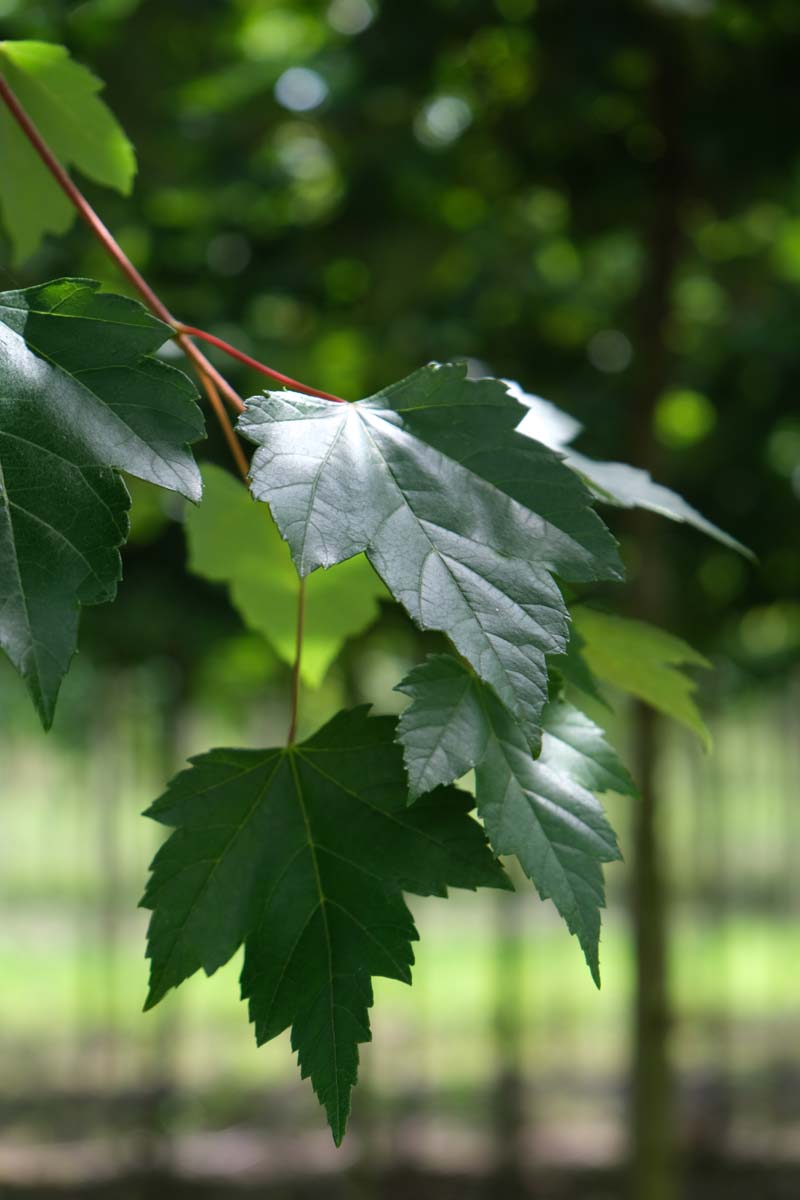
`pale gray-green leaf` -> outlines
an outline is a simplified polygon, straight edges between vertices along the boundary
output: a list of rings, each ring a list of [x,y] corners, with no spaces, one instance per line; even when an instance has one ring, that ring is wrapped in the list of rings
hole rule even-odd
[[[522,409],[499,380],[469,380],[463,365],[430,366],[358,404],[341,404],[278,391],[250,400],[238,428],[258,446],[251,469],[253,495],[268,502],[301,576],[364,551],[395,597],[422,628],[442,630],[535,738],[547,691],[546,655],[564,652],[568,634],[566,609],[553,575],[568,579],[617,578],[621,572],[614,542],[591,509],[589,493],[552,452],[514,432]]]
[[[567,464],[584,479],[601,502],[624,508],[643,508],[678,522],[686,523],[743,555],[753,558],[751,551],[707,519],[674,491],[654,481],[648,472],[625,463],[597,461],[574,450],[570,444],[582,429],[580,423],[540,397],[525,393],[517,383],[510,383],[515,395],[528,409],[518,428],[521,433],[562,453]]]

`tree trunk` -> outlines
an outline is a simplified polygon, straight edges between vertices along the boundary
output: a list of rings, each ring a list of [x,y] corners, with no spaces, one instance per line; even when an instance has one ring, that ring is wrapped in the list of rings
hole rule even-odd
[[[522,904],[529,901],[527,893],[500,892],[495,897],[495,926],[493,976],[494,990],[494,1057],[495,1071],[493,1093],[494,1174],[493,1182],[499,1193],[520,1194],[523,1178],[523,1146],[525,1127],[525,1086],[523,1044],[524,1017],[522,1012],[523,994],[523,945],[524,933]]]
[[[668,927],[668,894],[661,862],[658,795],[654,774],[657,751],[657,717],[652,710],[641,704],[635,707],[635,772],[642,793],[635,807],[633,829],[633,889],[632,902],[636,967],[636,986],[634,1008],[634,1057],[632,1087],[630,1190],[634,1200],[674,1200],[678,1192],[678,1175],[675,1151],[673,1085],[669,1051],[670,1007],[667,953]]]
[[[660,807],[656,772],[659,720],[654,710],[638,702],[633,711],[634,768],[641,795],[634,805],[631,908],[635,953],[634,1039],[631,1094],[629,1179],[631,1200],[675,1200],[680,1189],[675,1136],[675,1117],[669,1039],[671,1022],[668,967],[668,893],[660,833]],[[680,211],[685,189],[686,171],[681,134],[680,89],[686,64],[682,50],[680,22],[656,17],[652,27],[652,46],[657,68],[651,99],[652,121],[663,137],[663,153],[654,167],[652,214],[646,234],[648,270],[639,299],[638,357],[640,364],[629,436],[632,462],[657,474],[659,450],[653,432],[654,407],[669,381],[670,363],[664,334],[671,307],[671,293],[680,254]],[[633,584],[633,616],[659,625],[665,621],[667,568],[659,549],[657,522],[650,513],[633,512],[630,525],[641,560]]]

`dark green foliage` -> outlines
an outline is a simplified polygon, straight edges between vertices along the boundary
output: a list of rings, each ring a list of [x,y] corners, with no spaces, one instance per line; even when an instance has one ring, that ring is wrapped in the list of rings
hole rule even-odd
[[[392,718],[369,718],[365,708],[341,713],[302,745],[266,751],[216,750],[196,758],[147,813],[175,831],[156,857],[143,904],[154,910],[149,933],[151,980],[148,1007],[201,967],[210,975],[245,944],[242,990],[260,1044],[290,1027],[303,1077],[310,1076],[338,1143],[343,1135],[358,1064],[358,1044],[370,1038],[368,1010],[372,1003],[371,976],[380,975],[410,983],[416,929],[401,892],[445,896],[448,887],[509,886],[477,823],[470,818],[471,796],[445,787],[407,808],[407,785]]]
[[[119,547],[127,535],[129,498],[118,469],[198,500],[201,477],[185,444],[203,435],[203,419],[194,402],[195,390],[183,374],[151,357],[171,333],[134,301],[98,293],[97,284],[81,280],[60,280],[37,288],[0,294],[0,643],[26,681],[45,728],[51,724],[58,690],[76,646],[79,606],[112,600],[120,577]]]
[[[663,343],[670,386],[707,424],[670,419],[670,394],[657,398],[654,420],[667,478],[741,529],[751,508],[781,554],[782,587],[794,596],[800,558],[781,541],[795,427],[790,421],[771,442],[778,360],[794,351],[797,260],[791,172],[760,135],[743,162],[740,129],[762,121],[742,80],[794,79],[795,65],[783,48],[789,6],[770,3],[750,49],[722,11],[685,17],[628,4],[573,22],[560,3],[435,5],[415,24],[401,6],[384,5],[362,37],[335,32],[328,8],[307,7],[287,39],[284,11],[246,0],[239,6],[204,6],[189,23],[165,6],[88,6],[21,6],[12,23],[26,37],[43,23],[104,48],[127,124],[143,121],[152,171],[124,217],[126,239],[188,321],[238,325],[259,356],[335,391],[358,395],[433,355],[471,358],[525,377],[587,415],[598,455],[638,457],[641,391],[651,369],[647,346]],[[620,853],[594,793],[633,787],[596,725],[553,694],[554,673],[597,696],[597,677],[631,692],[703,733],[690,682],[675,664],[703,661],[662,631],[574,606],[572,636],[557,579],[583,584],[622,578],[614,542],[590,505],[642,506],[694,525],[723,542],[708,563],[677,550],[703,604],[684,606],[679,619],[714,628],[709,613],[737,579],[736,542],[641,470],[572,451],[579,424],[556,410],[557,435],[547,437],[508,386],[453,365],[427,368],[355,405],[335,405],[284,392],[252,400],[241,428],[257,443],[252,491],[268,501],[308,588],[307,632],[322,631],[298,672],[316,683],[344,639],[372,620],[376,587],[362,550],[420,627],[444,632],[473,668],[447,655],[428,660],[400,685],[413,699],[399,723],[342,713],[305,745],[270,751],[212,751],[176,780],[150,813],[175,830],[153,865],[150,1004],[200,967],[211,973],[245,943],[242,985],[260,1042],[291,1026],[294,1045],[341,1139],[376,974],[408,980],[415,929],[401,894],[505,882],[453,779],[474,768],[477,804],[495,853],[515,854],[542,894],[553,898],[597,977],[603,864]],[[80,280],[7,295],[0,317],[0,640],[26,677],[46,723],[75,642],[78,606],[114,596],[129,502],[118,469],[198,499],[198,475],[185,446],[201,433],[187,381],[150,357],[171,332],[126,301],[101,296]],[[0,62],[63,160],[122,191],[131,183],[131,148],[95,97],[96,81],[57,49],[0,44]],[[229,501],[189,523],[193,560],[207,577],[228,582],[243,615],[289,660],[294,649],[287,603],[300,592],[268,516]],[[17,257],[71,219],[64,202],[2,111],[0,202]],[[682,226],[666,268],[675,285],[662,330],[647,329],[648,270],[663,248],[650,226],[665,186]],[[319,112],[289,114],[271,92],[282,71],[304,61],[331,90]],[[455,93],[466,119],[452,137],[437,136],[428,105]],[[754,506],[747,500],[754,452],[769,461],[775,487]],[[712,97],[731,117],[724,138],[703,119]],[[713,157],[742,165],[735,188],[716,174]],[[402,738],[415,802],[411,807],[394,734]],[[36,92],[46,79],[60,79],[55,108]],[[253,59],[224,61],[225,46],[252,45]],[[769,290],[785,295],[782,321],[773,321]],[[175,610],[187,612],[194,595],[182,581]],[[153,55],[168,86],[153,90]],[[716,409],[727,418],[707,441]],[[234,518],[243,540],[226,536]]]
[[[491,690],[460,662],[449,656],[434,656],[412,671],[398,688],[411,696],[413,702],[402,716],[398,729],[414,794],[451,781],[474,767],[476,803],[496,853],[515,855],[543,898],[551,898],[572,932],[577,935],[594,978],[599,985],[600,909],[605,903],[601,864],[620,858],[616,838],[593,793],[613,790],[635,795],[633,784],[599,728],[579,711],[562,701],[550,701],[542,715],[542,741],[535,757],[521,728]]]

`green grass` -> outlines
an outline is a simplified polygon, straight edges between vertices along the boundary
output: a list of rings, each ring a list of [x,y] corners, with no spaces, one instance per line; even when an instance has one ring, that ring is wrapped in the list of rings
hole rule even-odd
[[[631,982],[630,944],[620,912],[612,913],[603,941],[603,990],[595,990],[576,944],[554,920],[542,921],[542,906],[533,894],[518,901],[531,909],[523,936],[501,962],[490,923],[477,898],[470,895],[451,901],[451,913],[433,913],[434,901],[416,905],[424,937],[418,948],[414,988],[379,979],[376,985],[375,1033],[381,1060],[396,1059],[391,1074],[402,1073],[408,1045],[434,1047],[437,1076],[453,1084],[480,1081],[491,1072],[496,1049],[493,1031],[497,1009],[512,1000],[526,1056],[543,1071],[575,1058],[591,1073],[616,1071],[624,1057]],[[169,996],[154,1013],[141,1013],[147,970],[142,954],[144,920],[127,922],[110,949],[91,927],[33,918],[20,925],[12,919],[0,938],[6,1081],[17,1057],[13,1048],[34,1045],[45,1070],[50,1051],[58,1061],[74,1045],[94,1035],[132,1046],[131,1066],[169,1028],[174,1030],[181,1076],[190,1084],[208,1084],[220,1071],[254,1081],[291,1076],[293,1069],[286,1044],[255,1052],[244,1006],[238,999],[238,957],[210,979],[198,975]],[[680,1016],[679,1032],[725,1020],[741,1028],[779,1026],[796,1018],[800,981],[800,929],[789,920],[779,923],[742,916],[726,922],[724,929],[686,917],[673,929],[672,954],[675,1007]],[[502,989],[509,970],[517,970],[520,987],[515,1000]],[[17,1069],[28,1073],[31,1062],[26,1048]]]
[[[141,1013],[147,975],[143,952],[146,915],[135,907],[160,830],[139,815],[183,753],[238,739],[232,729],[210,731],[206,717],[185,722],[182,746],[165,768],[157,728],[141,716],[148,707],[135,689],[74,748],[12,726],[4,757],[4,836],[0,869],[3,1089],[71,1087],[78,1081],[101,1087],[125,1087],[167,1071],[189,1089],[253,1087],[295,1081],[296,1069],[286,1035],[256,1053],[245,1007],[238,1001],[237,960],[209,979],[195,976],[151,1013]],[[781,1055],[797,1033],[800,986],[800,926],[791,918],[798,892],[793,854],[798,760],[779,713],[761,704],[732,710],[715,728],[716,757],[706,758],[683,733],[670,734],[659,770],[665,795],[663,845],[673,896],[671,962],[676,1060],[687,1069],[726,1057],[726,1070],[748,1072]],[[610,901],[601,948],[603,989],[595,990],[579,950],[553,912],[528,889],[518,899],[457,893],[452,901],[414,901],[422,934],[412,988],[377,980],[373,1045],[364,1051],[365,1070],[379,1092],[389,1095],[426,1084],[455,1089],[484,1088],[499,1062],[498,1018],[514,1030],[507,1052],[519,1053],[528,1074],[620,1078],[628,1060],[632,977],[631,942],[623,899],[629,875],[624,864],[609,868]],[[608,803],[626,848],[631,804],[613,796]],[[244,731],[240,739],[252,744],[258,733]],[[519,936],[497,940],[510,926]]]

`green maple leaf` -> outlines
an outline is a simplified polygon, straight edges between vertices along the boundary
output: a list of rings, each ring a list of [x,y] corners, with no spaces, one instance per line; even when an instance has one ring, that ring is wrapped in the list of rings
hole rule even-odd
[[[567,612],[553,574],[569,579],[619,578],[621,571],[614,541],[591,509],[589,493],[550,450],[514,432],[523,411],[500,380],[468,380],[464,365],[433,365],[355,405],[340,404],[277,391],[249,400],[238,429],[258,446],[250,469],[254,497],[268,502],[301,577],[363,552],[396,598],[422,628],[444,631],[484,680],[491,685],[533,738],[547,694],[546,655],[564,652],[568,637]]]
[[[67,167],[74,166],[92,180],[127,195],[130,191],[137,166],[132,146],[105,103],[97,95],[103,85],[88,69],[72,61],[63,46],[31,41],[0,41],[0,72],[60,162]],[[0,212],[15,249],[15,261],[20,262],[35,251],[46,233],[64,233],[73,222],[76,213],[9,112],[0,104],[0,160],[4,165],[0,180]]]
[[[474,767],[476,804],[496,854],[515,855],[543,899],[551,898],[570,929],[577,936],[594,979],[599,986],[600,911],[605,903],[602,864],[620,858],[615,835],[593,793],[611,790],[635,795],[633,783],[597,725],[564,701],[551,701],[543,711],[541,748],[535,758],[521,728],[495,694],[462,663],[448,655],[439,655],[414,668],[398,688],[413,698],[398,724],[398,740],[403,744],[412,795],[453,780]]]
[[[118,469],[197,500],[201,492],[200,476],[186,444],[203,435],[203,417],[194,402],[195,390],[184,375],[150,356],[172,333],[135,301],[97,293],[98,284],[82,280],[61,280],[40,287],[0,294],[0,644],[26,681],[45,727],[51,724],[58,690],[76,646],[79,606],[112,600],[120,574],[119,548],[127,536],[129,497]]]
[[[472,798],[453,789],[441,789],[413,807],[407,807],[407,786],[393,718],[369,718],[365,708],[339,714],[302,745],[262,751],[215,750],[191,760],[193,767],[177,776],[147,814],[175,830],[156,856],[142,905],[153,909],[148,939],[152,975],[147,1008],[201,967],[211,975],[244,943],[245,953],[241,984],[260,1045],[290,1026],[303,1077],[309,1077],[326,1112],[337,1145],[343,1136],[358,1065],[358,1043],[368,1040],[373,975],[409,982],[416,931],[401,890],[444,897],[448,887],[508,886],[506,877],[488,849],[481,827],[469,816]]]
[[[187,509],[186,519],[190,568],[200,576],[229,585],[231,600],[248,626],[263,636],[285,663],[292,664],[295,652],[299,582],[288,548],[265,507],[255,504],[240,482],[216,466],[203,467],[204,504]],[[328,570],[315,573],[306,582],[303,651],[300,674],[309,686],[318,687],[346,640],[368,628],[378,618],[380,598],[387,595],[385,588],[364,557],[360,555]]]
[[[599,679],[635,696],[688,728],[698,736],[707,750],[711,747],[711,736],[694,699],[696,684],[681,666],[711,667],[709,662],[683,640],[647,623],[578,606],[572,612],[574,624],[583,642],[579,652],[592,674]]]
[[[528,410],[519,426],[519,432],[540,442],[563,454],[566,463],[585,480],[599,501],[623,508],[643,508],[678,522],[688,524],[728,547],[750,558],[754,557],[749,549],[708,520],[674,491],[654,481],[648,472],[623,463],[597,461],[572,449],[571,442],[581,431],[582,425],[549,402],[524,392],[518,383],[508,385]]]

